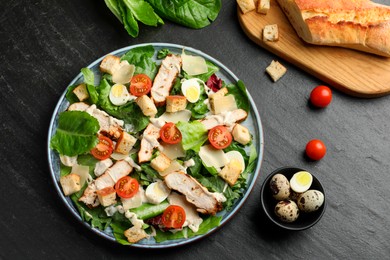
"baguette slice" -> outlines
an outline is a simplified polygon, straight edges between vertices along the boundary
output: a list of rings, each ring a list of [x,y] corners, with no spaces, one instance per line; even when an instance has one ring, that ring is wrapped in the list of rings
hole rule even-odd
[[[301,39],[310,44],[336,46],[354,49],[386,57],[390,57],[390,7],[383,5],[374,3],[368,0],[318,0],[314,1],[310,0],[276,0]]]

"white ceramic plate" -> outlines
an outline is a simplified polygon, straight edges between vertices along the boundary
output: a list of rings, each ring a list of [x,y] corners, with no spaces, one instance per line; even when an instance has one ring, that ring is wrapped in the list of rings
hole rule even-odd
[[[209,231],[205,234],[186,239],[171,240],[157,243],[152,239],[145,239],[136,244],[130,245],[134,247],[147,248],[162,248],[173,247],[193,242],[209,234],[223,226],[240,208],[246,200],[254,186],[256,180],[259,174],[263,155],[263,132],[260,117],[255,104],[249,93],[248,94],[251,105],[251,109],[249,113],[248,118],[244,121],[243,125],[249,129],[253,136],[253,140],[258,156],[254,172],[249,175],[247,188],[241,198],[237,200],[230,211],[220,211],[217,215],[223,217],[219,226]],[[58,125],[58,121],[59,113],[65,111],[69,104],[65,97],[66,89],[58,101],[53,113],[49,128],[47,149],[50,171],[54,186],[63,202],[73,215],[84,225],[97,234],[111,241],[116,242],[111,230],[109,228],[103,231],[92,227],[87,223],[82,220],[77,210],[69,197],[64,196],[59,183],[60,173],[60,161],[58,153],[50,149],[50,139],[54,134]],[[203,57],[218,66],[220,70],[216,73],[218,77],[225,81],[226,84],[235,83],[239,80],[232,72],[219,61],[200,51],[189,47],[179,45],[163,43],[149,43],[126,47],[110,53],[117,56],[121,56],[131,49],[147,45],[152,45],[155,50],[155,55],[159,49],[167,48],[173,53],[181,53],[184,47],[186,54],[198,55]],[[96,75],[100,75],[99,69],[99,65],[104,56],[103,56],[88,66]],[[81,72],[73,80],[68,87],[82,82],[83,78]],[[97,78],[94,83],[98,83],[101,79]]]

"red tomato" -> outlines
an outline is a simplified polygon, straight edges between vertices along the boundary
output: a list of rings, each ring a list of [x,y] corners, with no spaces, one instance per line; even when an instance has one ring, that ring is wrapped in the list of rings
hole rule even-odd
[[[314,140],[309,141],[306,146],[306,153],[309,158],[313,160],[319,160],[323,158],[325,156],[326,152],[326,147],[324,143],[320,140],[316,139],[312,139]]]
[[[330,88],[326,86],[316,86],[312,91],[310,95],[310,100],[311,102],[314,106],[323,108],[327,106],[331,103],[332,97],[332,92]]]
[[[167,207],[163,213],[162,218],[162,222],[164,226],[168,228],[172,228],[176,229],[181,228],[184,223],[186,219],[186,215],[184,209],[181,207],[177,205],[171,205]]]
[[[220,125],[211,129],[208,134],[208,138],[212,146],[217,149],[224,149],[228,147],[231,144],[232,140],[232,136],[231,134],[226,127]]]
[[[162,140],[166,143],[171,144],[175,144],[179,143],[182,139],[182,135],[180,131],[175,125],[174,123],[170,122],[168,123],[166,123],[160,130],[160,136]]]
[[[107,137],[101,135],[100,137],[99,135],[99,143],[90,151],[91,153],[96,159],[101,160],[107,159],[112,154],[113,150],[113,142]]]
[[[115,190],[118,196],[122,198],[130,198],[132,197],[138,192],[139,188],[139,184],[137,180],[129,176],[125,176],[118,180],[115,185]]]
[[[130,82],[130,87],[129,89],[131,94],[138,97],[149,93],[152,85],[152,81],[151,80],[147,75],[143,74],[138,74],[134,76],[133,76]]]

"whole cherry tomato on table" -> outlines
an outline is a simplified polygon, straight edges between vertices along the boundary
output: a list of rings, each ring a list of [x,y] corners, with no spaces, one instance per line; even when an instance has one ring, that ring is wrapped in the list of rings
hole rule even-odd
[[[323,158],[325,156],[326,152],[326,147],[325,145],[322,141],[317,139],[312,139],[314,140],[309,141],[306,146],[306,154],[310,159],[315,160],[319,160]]]
[[[332,97],[332,92],[330,88],[326,86],[321,86],[323,85],[319,86],[318,86],[313,89],[310,95],[310,101],[314,106],[318,107],[323,108],[327,106],[331,103]]]

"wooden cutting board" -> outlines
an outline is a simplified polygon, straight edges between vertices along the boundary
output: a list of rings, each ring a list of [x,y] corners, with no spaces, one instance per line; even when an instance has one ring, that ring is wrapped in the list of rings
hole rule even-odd
[[[238,17],[242,28],[249,38],[262,47],[311,74],[335,88],[341,91],[354,96],[367,98],[383,96],[390,93],[390,58],[381,57],[374,55],[348,49],[335,47],[316,46],[305,43],[299,38],[275,0],[271,0],[271,8],[267,15],[260,14],[254,11],[243,14],[238,7]],[[265,25],[278,23],[279,31],[279,41],[275,42],[262,42],[262,30]]]

